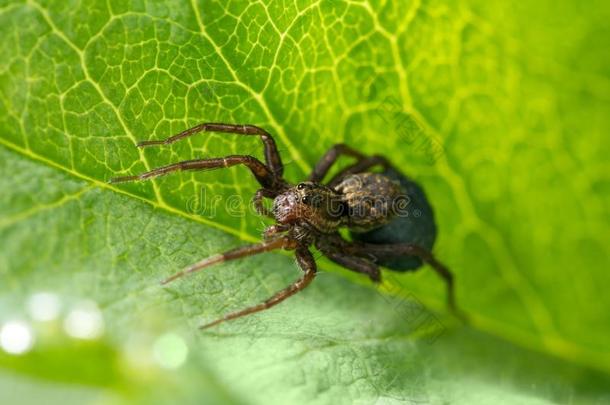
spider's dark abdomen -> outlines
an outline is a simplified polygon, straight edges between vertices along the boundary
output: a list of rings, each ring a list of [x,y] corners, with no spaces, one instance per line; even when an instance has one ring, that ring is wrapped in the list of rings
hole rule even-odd
[[[434,219],[433,211],[421,187],[407,177],[393,169],[389,167],[383,174],[393,180],[399,182],[403,192],[409,197],[407,208],[388,223],[372,230],[364,232],[351,232],[353,239],[363,242],[378,244],[392,244],[405,243],[416,244],[432,251],[437,231]],[[402,256],[400,257],[377,257],[377,263],[392,270],[401,271],[415,270],[422,265],[421,259],[411,256]]]
[[[376,228],[389,222],[394,215],[394,210],[402,196],[400,182],[378,173],[360,173],[346,176],[334,189],[341,194],[344,206],[348,209],[343,213],[345,220],[344,224],[351,230],[361,232]]]

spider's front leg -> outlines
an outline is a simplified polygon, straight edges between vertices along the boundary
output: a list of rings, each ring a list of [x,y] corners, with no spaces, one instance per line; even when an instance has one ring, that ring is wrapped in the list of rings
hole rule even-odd
[[[249,307],[242,310],[230,313],[219,319],[201,326],[200,329],[206,329],[223,322],[241,317],[268,309],[276,305],[307,287],[314,280],[317,270],[315,260],[308,248],[304,246],[300,246],[296,248],[296,255],[297,263],[304,273],[302,277],[286,288],[278,292],[270,298],[260,304]]]
[[[119,177],[111,179],[109,183],[119,183],[132,181],[145,180],[169,174],[176,171],[203,170],[210,170],[235,166],[240,164],[248,167],[259,183],[265,188],[274,189],[278,187],[282,180],[277,178],[274,173],[270,171],[268,167],[257,159],[248,155],[231,155],[226,157],[220,158],[201,159],[184,161],[157,168],[147,172],[142,173],[138,175]]]
[[[166,284],[178,278],[218,263],[241,258],[278,249],[295,250],[297,262],[300,268],[304,271],[304,275],[298,280],[288,287],[280,291],[263,303],[229,314],[215,321],[200,327],[203,329],[208,328],[222,322],[240,317],[267,309],[278,304],[308,286],[315,276],[316,270],[316,264],[312,255],[306,246],[299,245],[295,240],[283,234],[287,230],[287,226],[277,225],[273,225],[266,230],[264,242],[245,246],[230,250],[224,253],[209,257],[198,262],[164,280],[161,284]]]
[[[201,132],[215,132],[228,133],[245,136],[259,136],[264,146],[264,152],[266,164],[277,176],[281,177],[283,173],[283,166],[280,155],[277,149],[277,146],[273,138],[268,132],[261,128],[253,125],[228,124],[224,123],[202,123],[170,137],[162,140],[151,140],[138,142],[137,147],[144,147],[162,145],[168,145]]]
[[[184,276],[188,274],[196,272],[213,265],[227,261],[234,260],[278,249],[295,249],[295,242],[287,237],[280,236],[275,238],[269,238],[263,242],[244,246],[229,250],[229,251],[211,256],[200,261],[169,277],[161,282],[161,284],[166,284],[176,279]]]
[[[113,178],[108,182],[115,183],[143,180],[160,176],[176,171],[193,170],[207,170],[234,166],[240,164],[247,166],[254,175],[263,188],[274,190],[281,189],[285,182],[282,178],[283,172],[283,165],[275,142],[272,136],[263,129],[253,125],[243,125],[219,123],[203,123],[163,140],[140,141],[136,146],[143,147],[159,145],[167,145],[201,132],[215,132],[230,133],[245,136],[259,136],[264,146],[265,165],[254,157],[247,155],[233,155],[221,158],[189,160],[168,165],[138,175]]]

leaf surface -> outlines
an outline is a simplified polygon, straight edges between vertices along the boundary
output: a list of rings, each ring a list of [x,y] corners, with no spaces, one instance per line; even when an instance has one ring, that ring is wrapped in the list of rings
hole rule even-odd
[[[0,164],[0,276],[0,323],[28,315],[28,301],[34,292],[51,291],[60,296],[64,317],[84,299],[94,300],[103,312],[104,337],[85,344],[66,337],[60,321],[34,325],[38,337],[33,351],[22,357],[0,355],[6,398],[61,398],[65,389],[75,401],[168,401],[178,398],[216,402],[377,402],[488,403],[501,396],[511,403],[602,400],[610,362],[609,261],[606,244],[610,233],[608,159],[610,61],[604,45],[610,8],[604,3],[589,8],[572,1],[540,2],[516,6],[478,2],[230,2],[168,0],[156,2],[110,2],[4,1],[0,7]],[[247,205],[257,186],[244,168],[172,175],[152,182],[113,186],[105,183],[112,176],[132,174],[180,160],[245,153],[261,156],[260,141],[223,134],[200,135],[166,148],[135,149],[136,140],[163,138],[203,121],[254,123],[276,135],[290,181],[303,179],[319,157],[333,144],[342,141],[371,154],[382,153],[423,185],[435,209],[440,234],[434,253],[456,273],[459,305],[472,317],[472,327],[463,327],[418,305],[443,312],[444,290],[431,271],[387,276],[382,290],[320,259],[321,275],[308,290],[277,308],[201,335],[195,327],[230,310],[261,301],[299,276],[288,256],[270,254],[216,267],[162,289],[156,282],[188,264],[243,243],[258,240],[265,223]],[[159,367],[159,337],[169,333],[188,348],[187,362],[176,372]],[[407,309],[433,318],[422,327]]]

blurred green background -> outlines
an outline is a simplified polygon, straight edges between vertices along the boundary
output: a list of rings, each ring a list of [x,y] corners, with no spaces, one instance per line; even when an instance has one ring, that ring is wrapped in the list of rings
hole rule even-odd
[[[610,103],[609,2],[537,1],[521,3],[478,1],[232,1],[2,1],[0,10],[0,403],[88,403],[400,404],[547,403],[601,404],[610,402],[610,268],[608,248],[610,233]],[[370,154],[383,153],[423,186],[435,209],[439,235],[434,253],[456,273],[458,301],[473,321],[466,327],[445,314],[443,285],[429,269],[410,274],[389,274],[382,288],[320,259],[320,275],[310,288],[273,310],[226,324],[202,334],[196,327],[229,311],[261,301],[299,276],[290,255],[268,254],[220,266],[162,288],[157,281],[206,256],[257,239],[267,222],[249,212],[248,201],[257,187],[245,169],[179,174],[147,183],[116,186],[106,182],[111,176],[133,174],[174,161],[239,153],[262,154],[258,140],[213,134],[196,137],[167,148],[136,150],[135,140],[163,138],[203,121],[253,123],[276,135],[291,182],[303,179],[319,157],[334,143],[345,142]]]

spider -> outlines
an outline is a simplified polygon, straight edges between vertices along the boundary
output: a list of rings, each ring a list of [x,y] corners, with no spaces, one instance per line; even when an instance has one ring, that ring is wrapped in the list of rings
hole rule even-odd
[[[164,284],[212,265],[278,249],[294,251],[297,263],[303,273],[301,278],[262,303],[226,315],[199,328],[205,329],[227,321],[268,309],[306,288],[315,278],[317,269],[316,262],[310,250],[312,246],[332,261],[350,270],[367,275],[374,282],[381,282],[380,265],[396,271],[414,270],[426,262],[446,283],[448,308],[457,315],[452,273],[430,253],[436,232],[430,208],[421,189],[401,174],[387,159],[380,155],[367,156],[344,144],[337,144],[330,148],[318,162],[306,181],[293,185],[283,178],[283,165],[274,139],[268,132],[257,126],[220,123],[203,123],[163,140],[150,140],[137,143],[137,147],[168,145],[201,132],[217,132],[260,137],[263,144],[265,163],[250,155],[232,155],[224,157],[183,161],[154,169],[137,175],[112,178],[110,183],[146,180],[178,171],[215,169],[243,165],[247,167],[261,186],[252,197],[256,213],[275,219],[275,224],[265,228],[262,242],[239,247],[204,259],[165,279]],[[414,199],[424,209],[423,226],[417,227],[412,216],[405,215],[404,208]],[[323,181],[330,169],[341,155],[354,158],[356,162],[336,173],[327,183]],[[352,235],[352,240],[345,239],[338,231],[346,227]],[[272,209],[268,209],[263,202],[264,198],[273,199]],[[378,166],[384,170],[380,173],[370,170]]]

